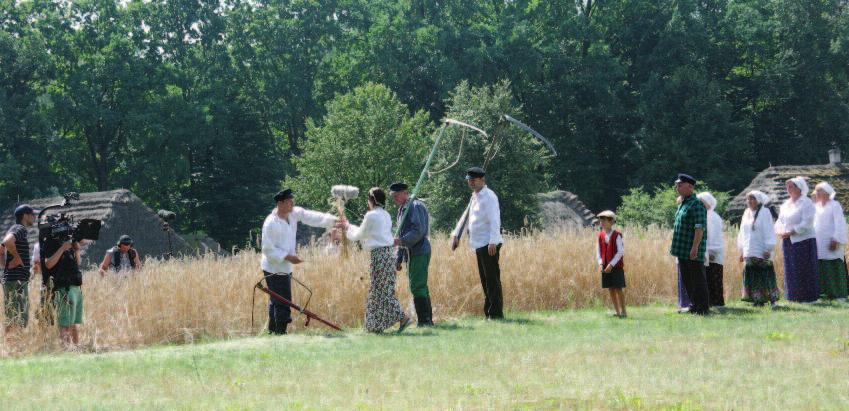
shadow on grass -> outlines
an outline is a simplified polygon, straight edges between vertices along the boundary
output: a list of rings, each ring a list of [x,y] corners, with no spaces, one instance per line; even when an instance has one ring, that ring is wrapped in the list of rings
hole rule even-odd
[[[539,325],[540,323],[539,321],[526,318],[502,318],[504,319],[492,320],[493,323],[513,324],[518,325]]]
[[[712,314],[719,317],[726,316],[748,316],[760,313],[764,311],[763,309],[758,309],[754,307],[726,307],[722,309],[712,309]]]
[[[800,312],[809,313],[815,311],[811,306],[811,308],[799,306],[791,306],[779,304],[772,307],[772,311],[781,312]]]

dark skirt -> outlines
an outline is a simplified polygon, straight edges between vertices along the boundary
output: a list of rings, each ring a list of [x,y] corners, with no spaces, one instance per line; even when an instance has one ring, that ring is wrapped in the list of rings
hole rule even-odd
[[[798,302],[812,302],[817,300],[819,296],[819,278],[816,238],[812,238],[793,244],[790,239],[784,239],[782,244],[784,259],[785,293],[788,300]]]
[[[676,265],[678,278],[678,306],[681,308],[689,308],[692,304],[692,303],[687,293],[683,283],[681,272],[680,265]]]
[[[836,298],[846,298],[849,291],[849,287],[847,287],[847,269],[844,259],[834,259],[832,260],[819,260],[818,264],[820,276],[820,281],[821,293],[827,298],[833,299]]]
[[[708,286],[709,296],[709,301],[711,306],[725,306],[724,297],[723,274],[723,265],[715,263],[710,263],[708,267],[706,267],[706,278]]]
[[[776,274],[771,260],[752,258],[747,258],[745,264],[743,275],[743,301],[751,302],[759,305],[767,302],[772,303],[776,302],[780,297],[780,293],[777,287]]]
[[[601,282],[602,284],[602,288],[626,288],[624,269],[620,268],[614,268],[610,273],[606,273],[602,272],[601,276],[602,276]]]

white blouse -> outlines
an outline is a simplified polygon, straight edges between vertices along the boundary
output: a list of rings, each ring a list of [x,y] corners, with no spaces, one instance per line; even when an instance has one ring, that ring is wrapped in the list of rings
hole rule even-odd
[[[815,238],[814,221],[816,212],[815,207],[811,199],[806,196],[801,196],[795,202],[788,200],[781,206],[778,219],[775,225],[775,233],[780,235],[784,232],[796,231],[794,235],[790,237],[791,243],[796,243],[813,238]]]
[[[847,225],[843,212],[842,206],[836,201],[830,200],[824,205],[816,203],[816,212],[814,224],[817,241],[818,258],[825,260],[844,259],[844,247],[848,240]],[[833,240],[841,244],[836,250],[832,251],[828,248]]]
[[[714,210],[709,210],[707,217],[707,251],[709,255],[713,257],[712,261],[706,258],[706,263],[710,262],[722,265],[724,264],[725,252],[725,240],[723,230],[723,220]]]
[[[770,210],[765,207],[761,207],[757,217],[757,221],[753,221],[754,213],[751,209],[747,208],[743,215],[737,239],[737,245],[744,258],[754,257],[763,259],[766,252],[772,253],[777,241],[773,231],[773,218]]]
[[[347,238],[354,241],[359,241],[365,250],[370,250],[374,248],[385,247],[394,245],[394,238],[392,234],[392,219],[388,212],[380,207],[376,207],[366,213],[362,223],[359,227],[355,225],[349,225],[347,229]]]

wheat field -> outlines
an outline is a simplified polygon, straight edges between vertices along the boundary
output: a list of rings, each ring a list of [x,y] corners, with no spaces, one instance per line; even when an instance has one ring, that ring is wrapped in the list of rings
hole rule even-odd
[[[149,345],[179,344],[256,335],[262,332],[267,320],[267,297],[257,290],[252,306],[253,286],[261,277],[258,253],[246,250],[228,258],[209,255],[164,261],[148,259],[143,270],[127,277],[101,277],[95,270],[84,273],[84,323],[81,327],[81,352],[97,352],[132,349]],[[517,311],[569,309],[596,306],[609,303],[606,293],[600,286],[600,276],[595,259],[595,231],[589,228],[539,232],[506,238],[501,257],[502,281],[506,311]],[[299,254],[307,261],[295,269],[295,277],[309,286],[314,293],[308,308],[344,328],[361,327],[368,284],[368,257],[364,251],[353,251],[348,259],[328,254],[320,247],[304,247]],[[677,280],[674,259],[667,254],[671,236],[669,229],[624,229],[625,246],[626,298],[628,305],[673,303],[677,295]],[[435,321],[482,313],[483,297],[473,252],[464,244],[452,254],[447,237],[434,237],[429,281]],[[29,327],[9,338],[0,339],[0,356],[15,356],[60,351],[56,326],[47,326],[34,319],[40,292],[35,281],[31,285],[31,319]],[[724,281],[726,299],[740,299],[742,267],[733,234],[728,232]],[[398,275],[397,295],[408,312],[413,313],[405,272]],[[304,317],[293,312],[294,323],[289,327],[292,332],[304,332]],[[294,284],[294,301],[303,304],[307,293]],[[327,328],[314,320],[307,332],[328,332]],[[782,281],[781,264],[776,264],[780,285]]]

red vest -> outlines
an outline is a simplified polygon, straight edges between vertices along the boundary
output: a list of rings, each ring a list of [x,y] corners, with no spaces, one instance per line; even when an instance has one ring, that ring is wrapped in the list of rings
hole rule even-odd
[[[611,235],[609,244],[605,242],[605,237],[606,235],[604,231],[600,231],[598,238],[600,254],[605,268],[617,253],[617,238],[621,236],[620,232],[614,229]],[[624,268],[624,255],[614,267],[617,268]]]

